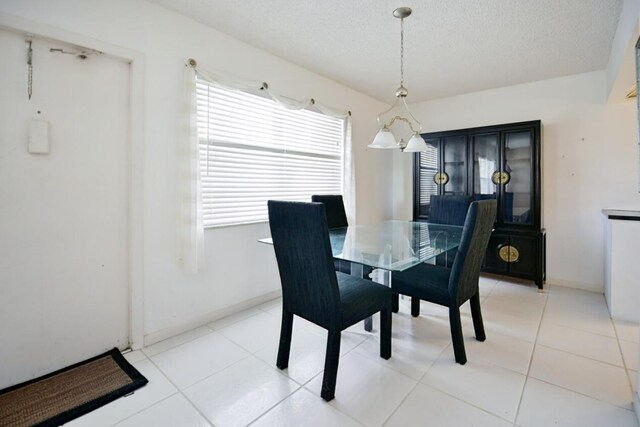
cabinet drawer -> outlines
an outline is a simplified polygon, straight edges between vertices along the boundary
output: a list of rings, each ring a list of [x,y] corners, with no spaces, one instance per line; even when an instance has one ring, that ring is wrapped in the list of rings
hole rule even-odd
[[[536,260],[538,259],[538,255],[536,252],[538,238],[531,236],[510,235],[510,237],[510,246],[516,249],[518,253],[518,257],[517,260],[510,260],[509,267],[510,273],[529,276],[533,277],[536,273]]]
[[[484,271],[501,274],[502,273],[507,273],[509,265],[501,259],[499,253],[501,248],[509,244],[509,234],[504,234],[494,233],[490,238],[483,266]]]

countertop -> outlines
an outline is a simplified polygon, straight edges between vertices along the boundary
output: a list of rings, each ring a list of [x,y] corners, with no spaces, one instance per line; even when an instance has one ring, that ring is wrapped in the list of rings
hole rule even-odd
[[[610,217],[612,216],[616,217],[627,218],[640,218],[640,207],[636,207],[612,208],[602,209],[602,213]]]

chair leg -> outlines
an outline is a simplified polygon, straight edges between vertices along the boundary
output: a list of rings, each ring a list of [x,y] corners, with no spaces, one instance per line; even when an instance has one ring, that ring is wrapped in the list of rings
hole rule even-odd
[[[392,312],[394,313],[398,313],[399,311],[399,294],[394,292],[392,295]]]
[[[411,315],[414,317],[418,317],[420,314],[420,299],[416,297],[412,297],[411,300]]]
[[[474,295],[476,296],[471,297],[470,302],[471,311],[475,333],[476,339],[479,341],[485,341],[486,337],[484,328],[483,323],[480,304],[479,294]]]
[[[455,358],[456,362],[462,365],[464,365],[467,361],[463,338],[461,321],[459,307],[455,306],[449,306],[449,314],[450,326]]]
[[[293,314],[285,311],[283,307],[280,337],[276,366],[280,369],[287,369],[290,354],[293,320]]]
[[[380,357],[388,360],[391,356],[391,346],[392,324],[392,314],[388,309],[380,310]]]
[[[338,367],[340,350],[341,332],[328,331],[328,335],[323,380],[322,384],[321,397],[326,401],[332,400],[335,396],[335,391]]]

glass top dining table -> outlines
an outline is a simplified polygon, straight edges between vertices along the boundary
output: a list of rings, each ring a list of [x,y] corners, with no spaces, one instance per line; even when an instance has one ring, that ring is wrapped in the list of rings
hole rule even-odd
[[[459,226],[419,222],[391,220],[373,224],[359,225],[330,229],[329,234],[333,257],[340,260],[389,271],[402,271],[429,260],[441,254],[456,248],[461,240],[463,227]],[[272,244],[271,238],[258,240],[264,243]]]

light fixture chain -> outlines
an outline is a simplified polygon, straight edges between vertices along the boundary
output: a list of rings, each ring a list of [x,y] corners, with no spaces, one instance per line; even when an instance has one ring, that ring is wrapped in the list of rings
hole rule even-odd
[[[368,147],[378,149],[387,149],[400,148],[403,152],[410,153],[424,152],[428,150],[426,143],[420,133],[422,130],[422,126],[415,116],[411,112],[407,103],[406,98],[408,94],[408,90],[404,87],[404,18],[410,16],[412,11],[410,7],[401,7],[393,10],[393,17],[401,19],[400,50],[400,87],[395,91],[396,101],[388,109],[377,116],[377,121],[379,129],[373,141]],[[398,140],[390,129],[396,122],[401,122],[407,125],[411,132]],[[407,116],[396,115],[387,123],[382,122],[381,117],[401,106],[404,106]]]
[[[404,47],[404,27],[403,22],[404,24],[404,18],[402,18],[401,21],[401,62],[400,66],[401,76],[401,86],[404,86],[404,76],[403,67]]]

